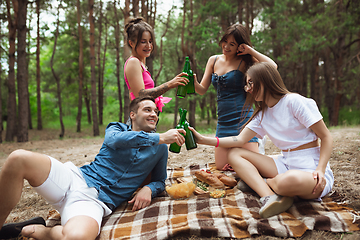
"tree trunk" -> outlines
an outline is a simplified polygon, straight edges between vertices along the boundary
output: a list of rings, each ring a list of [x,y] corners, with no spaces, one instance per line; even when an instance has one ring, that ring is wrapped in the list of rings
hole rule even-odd
[[[332,73],[330,65],[331,65],[330,61],[330,57],[329,54],[330,50],[329,48],[325,48],[323,51],[322,57],[324,62],[323,67],[323,72],[325,83],[325,104],[327,108],[328,112],[329,120],[330,122],[330,117],[332,116],[333,112],[333,96],[334,98],[333,89],[334,89],[333,85],[332,76],[333,78]]]
[[[314,53],[313,58],[312,56],[312,61],[310,69],[310,79],[311,83],[310,90],[311,88],[310,97],[315,100],[319,108],[321,107],[321,86],[319,76],[319,57],[317,53]]]
[[[129,117],[129,105],[130,103],[129,92],[126,84],[124,80],[123,86],[124,90],[124,98],[123,96],[124,102],[124,112],[124,122],[126,122]],[[124,20],[124,25],[129,22],[130,18],[130,0],[125,0],[125,6],[123,10]],[[123,54],[123,59],[126,60],[131,55],[130,50],[130,49],[127,43],[125,45],[124,43]],[[123,30],[123,35],[126,40],[126,34]],[[121,98],[119,98],[120,103],[121,102]],[[146,19],[144,15],[142,16]]]
[[[132,0],[133,6],[132,11],[133,9],[133,14],[134,18],[140,17],[139,16],[139,0]]]
[[[87,116],[88,122],[90,125],[92,121],[91,120],[91,113],[90,102],[91,102],[89,97],[89,93],[87,85],[87,82],[85,82],[84,85],[84,99],[87,112]]]
[[[26,37],[27,29],[26,22],[27,10],[27,6],[28,0],[18,1],[18,13],[17,28],[18,32],[17,37],[18,41],[17,46],[17,75],[18,97],[18,105],[19,123],[17,137],[17,142],[28,142],[28,117],[29,119],[28,104],[29,98],[28,91],[28,87],[26,77]]]
[[[90,54],[91,76],[91,104],[93,123],[93,135],[95,136],[99,136],[99,126],[97,113],[96,94],[96,80],[95,59],[95,27],[93,14],[94,6],[94,0],[89,0],[89,11],[90,33],[90,42],[89,40],[90,48]]]
[[[2,139],[3,123],[2,106],[2,83],[1,74],[0,76],[0,143],[2,143]],[[0,48],[0,59],[2,56],[2,48]],[[2,64],[0,64],[0,74],[2,71]],[[1,23],[0,26],[0,33],[2,29],[1,28]],[[0,37],[0,41],[1,39],[3,37]]]
[[[160,66],[158,71],[156,75],[154,77],[153,75],[154,82],[157,82],[158,77],[159,77],[163,67],[163,39],[167,33],[170,22],[171,10],[172,10],[171,8],[168,12],[167,20],[164,31],[160,39],[160,47],[158,51],[159,52],[160,62]]]
[[[196,112],[196,95],[192,96],[188,96],[189,106],[189,122],[191,126],[195,128],[196,126],[196,116],[195,118]],[[192,41],[188,41],[187,46],[188,44],[188,53],[190,60],[191,58],[192,65],[192,69],[195,73],[196,71],[194,62],[195,56],[194,58],[195,52],[195,46]],[[190,6],[189,25],[189,29],[188,31],[189,37],[191,40],[193,36],[192,32],[193,26],[193,0],[189,0],[190,2]]]
[[[38,131],[43,129],[42,122],[42,118],[41,99],[41,88],[40,81],[41,83],[40,60],[40,0],[36,0],[36,4],[37,22],[37,30],[36,59],[36,70],[37,94],[37,127]]]
[[[212,119],[217,119],[216,103],[216,99],[215,94],[211,92],[210,95],[210,101],[209,103],[211,111]]]
[[[106,57],[107,48],[108,40],[108,30],[107,23],[105,23],[105,43],[103,53],[102,63],[101,74],[100,72],[101,78],[101,89],[102,87],[101,96],[102,101],[104,98],[104,87],[103,89],[104,81],[104,73]],[[102,105],[103,107],[103,102]],[[103,113],[103,108],[102,111]]]
[[[5,140],[11,142],[9,141],[14,141],[15,136],[17,127],[16,126],[17,122],[16,113],[16,101],[15,72],[14,68],[15,64],[15,42],[17,26],[17,16],[18,8],[16,0],[13,7],[14,11],[14,15],[13,18],[10,12],[11,7],[10,0],[6,0],[7,10],[7,16],[9,32],[8,34],[9,38],[9,68],[7,85],[8,89],[7,112],[7,124],[6,135]]]
[[[341,100],[344,94],[343,95],[342,81],[344,76],[343,67],[344,69],[345,41],[345,35],[339,35],[336,44],[333,49],[334,65],[335,74],[333,106],[333,112],[331,116],[329,114],[330,126],[337,126],[338,124]],[[339,23],[344,22],[343,15],[344,11],[345,13],[343,2],[340,0],[336,7],[336,17]]]
[[[181,42],[181,46],[182,56],[178,56],[178,72],[180,72],[183,66],[185,60],[185,56],[187,55],[186,49],[187,50],[185,42],[185,29],[186,11],[186,0],[184,0],[183,9],[182,27],[181,32],[181,37],[180,35]],[[175,107],[174,112],[174,126],[178,125],[177,124],[177,119],[179,103],[179,99],[176,97]]]
[[[177,97],[175,97],[175,108],[174,115],[173,128],[175,128],[177,124],[178,107],[178,102],[179,102]]]
[[[98,100],[99,120],[99,124],[102,125],[103,125],[103,93],[104,92],[103,87],[103,81],[101,72],[102,72],[101,58],[100,56],[101,48],[102,28],[103,10],[102,11],[103,5],[103,4],[101,0],[100,1],[100,10],[99,8],[100,14],[98,24],[99,25],[98,29],[99,34],[98,39],[98,49],[97,56],[98,76]]]
[[[242,24],[243,20],[243,12],[242,14],[243,10],[243,1],[245,0],[238,0],[238,15],[239,23]]]
[[[151,1],[150,7],[149,5],[149,1],[147,1],[147,15],[146,13],[147,18],[145,18],[147,22],[154,30],[155,26],[156,12],[157,5],[156,1]],[[153,62],[155,57],[156,52],[153,52],[146,60],[146,66],[148,67],[148,71],[153,75],[154,71],[154,66]],[[153,42],[154,48],[156,48],[156,43],[154,39]],[[157,85],[156,81],[153,82],[155,82],[155,86]],[[138,5],[138,2],[137,3]]]
[[[302,79],[300,83],[299,89],[299,93],[304,96],[308,96],[308,87],[307,83],[308,83],[307,79],[308,73],[308,68],[307,63],[305,60],[303,64],[302,75]]]
[[[25,73],[26,85],[27,85],[26,90],[28,98],[28,129],[33,129],[32,121],[32,117],[30,104],[29,91],[28,87],[29,85],[29,65],[30,59],[28,53],[32,52],[30,51],[31,33],[30,35],[31,21],[32,17],[30,14],[29,19],[29,26],[26,31],[28,36],[26,43],[27,50],[26,52],[26,69]]]
[[[55,35],[53,51],[50,63],[52,72],[56,82],[57,88],[57,92],[59,111],[59,118],[61,127],[61,131],[59,135],[61,139],[63,137],[64,137],[65,128],[64,127],[62,116],[62,106],[61,93],[60,80],[54,69],[53,64],[54,66],[54,58],[56,51],[57,41],[59,33],[59,27],[60,23],[59,16],[60,14],[61,0],[58,7],[57,18],[57,23]]]
[[[121,83],[120,80],[120,28],[119,21],[118,17],[116,4],[116,0],[114,0],[113,6],[114,6],[115,26],[115,31],[116,51],[116,76],[118,89],[119,109],[119,122],[122,122],[123,109],[122,102]],[[124,123],[126,120],[128,119],[124,119]]]
[[[80,0],[77,0],[77,22],[78,26],[79,42],[79,58],[78,63],[79,61],[79,78],[78,97],[78,110],[76,120],[76,130],[77,132],[81,132],[81,127],[82,109],[82,105],[83,85],[83,40],[81,24],[81,15]]]

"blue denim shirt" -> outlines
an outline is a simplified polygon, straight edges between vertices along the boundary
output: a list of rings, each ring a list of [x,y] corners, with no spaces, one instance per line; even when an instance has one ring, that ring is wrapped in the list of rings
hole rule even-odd
[[[167,177],[166,169],[167,165],[168,152],[166,144],[159,145],[159,133],[149,133],[141,131],[132,131],[131,126],[117,122],[112,122],[107,127],[105,133],[105,138],[102,147],[91,164],[82,166],[80,169],[89,187],[95,187],[99,193],[98,199],[105,203],[112,209],[118,206],[123,202],[129,199],[133,193],[137,190],[151,172],[151,183],[147,185],[152,191],[152,198],[165,190],[165,181]]]

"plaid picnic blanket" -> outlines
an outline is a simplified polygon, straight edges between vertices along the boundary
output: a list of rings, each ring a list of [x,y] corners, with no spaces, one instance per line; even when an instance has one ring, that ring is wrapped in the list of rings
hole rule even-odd
[[[125,203],[120,206],[108,217],[104,219],[102,228],[97,240],[132,239],[166,239],[173,236],[188,234],[206,237],[246,238],[255,235],[266,235],[280,237],[300,237],[308,230],[320,230],[336,232],[347,232],[360,230],[360,220],[357,220],[356,212],[342,204],[335,203],[328,197],[321,202],[311,201],[296,201],[289,210],[279,215],[266,219],[261,219],[258,213],[260,208],[259,197],[254,193],[248,193],[242,192],[236,188],[226,190],[225,198],[211,198],[207,195],[194,196],[184,200],[173,200],[168,196],[154,198],[149,207],[132,213],[131,205]],[[191,175],[198,169],[212,169],[211,165],[202,165],[190,166],[186,168],[168,169],[168,175],[167,184],[175,182],[177,178]]]

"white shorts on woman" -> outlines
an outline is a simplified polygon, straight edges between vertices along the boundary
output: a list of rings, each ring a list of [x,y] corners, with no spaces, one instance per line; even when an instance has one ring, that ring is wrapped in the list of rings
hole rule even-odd
[[[299,170],[307,172],[314,172],[319,162],[320,151],[320,147],[310,148],[301,150],[293,151],[283,151],[281,155],[273,158],[275,162],[278,172],[278,174],[284,173],[289,170]],[[319,200],[331,191],[334,183],[334,178],[333,173],[328,163],[326,167],[325,174],[326,184],[324,189],[321,195],[318,199]]]
[[[71,162],[62,163],[55,159],[49,156],[51,163],[51,169],[48,177],[44,183],[38,187],[34,187],[34,190],[44,197],[46,201],[54,207],[61,215],[61,225],[65,225],[68,220],[76,216],[87,216],[96,220],[99,226],[99,234],[102,221],[102,218],[108,215],[112,212],[103,202],[98,199],[98,191],[94,188],[89,188],[79,168],[77,167]]]

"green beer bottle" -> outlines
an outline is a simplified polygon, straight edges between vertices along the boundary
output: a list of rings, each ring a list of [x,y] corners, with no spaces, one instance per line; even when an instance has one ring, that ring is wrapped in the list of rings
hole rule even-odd
[[[187,85],[187,94],[195,94],[194,78],[193,72],[190,68],[189,79],[189,83]]]
[[[179,109],[180,119],[178,125],[177,123],[176,129],[179,129],[183,128],[184,130],[184,124],[186,116],[186,114],[183,114],[183,111],[180,107]],[[169,150],[170,151],[175,153],[179,153],[181,148],[181,146],[180,146],[175,142],[171,144],[170,143]]]
[[[184,86],[180,85],[179,85],[177,89],[177,96],[180,98],[185,98],[185,97],[187,93],[187,85]],[[191,71],[190,66],[189,57],[186,57],[185,60],[185,64],[183,70],[183,72],[188,74],[188,76],[184,76],[189,79],[190,82],[189,75],[190,77],[190,69]]]
[[[191,150],[192,149],[197,148],[197,145],[192,131],[188,128],[190,125],[186,119],[185,120],[185,129],[186,133],[185,138],[185,143],[187,150]]]

